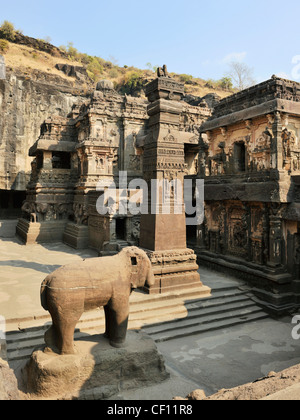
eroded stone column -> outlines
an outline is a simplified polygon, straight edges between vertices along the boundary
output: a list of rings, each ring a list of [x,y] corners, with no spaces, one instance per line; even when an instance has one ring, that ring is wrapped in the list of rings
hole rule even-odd
[[[173,80],[166,75],[152,81],[146,88],[146,94],[150,103],[147,110],[149,117],[149,131],[145,140],[143,168],[143,175],[148,184],[149,197],[148,208],[148,214],[141,215],[140,246],[146,250],[152,263],[156,281],[154,286],[146,288],[147,293],[161,293],[184,288],[198,287],[202,286],[194,252],[186,247],[186,226],[183,196],[183,190],[185,170],[184,149],[184,143],[181,138],[182,134],[179,130],[180,115],[182,111],[181,99],[184,92],[184,85]],[[181,187],[181,198],[176,189]]]

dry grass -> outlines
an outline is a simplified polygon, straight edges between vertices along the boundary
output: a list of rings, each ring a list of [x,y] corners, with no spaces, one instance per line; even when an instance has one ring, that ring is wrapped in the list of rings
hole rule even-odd
[[[60,57],[56,57],[49,54],[24,45],[9,43],[9,48],[7,52],[2,53],[5,57],[6,65],[14,70],[19,70],[26,74],[30,74],[30,71],[35,70],[54,75],[75,83],[76,78],[67,76],[62,72],[55,68],[56,64],[60,63],[78,66],[82,65],[80,62],[74,61]],[[205,86],[206,82],[201,79],[193,79],[197,84],[185,84],[185,89],[186,93],[196,96],[202,97],[210,93],[215,93],[222,98],[227,97],[233,93],[219,89],[209,88]],[[133,70],[129,68],[127,69],[114,67],[116,74],[113,75],[110,69],[104,68],[100,78],[107,79],[114,81],[118,86],[126,73]],[[145,77],[149,74],[149,70],[143,71]],[[173,75],[176,80],[178,75]]]
[[[67,60],[61,57],[55,57],[42,51],[38,51],[33,48],[22,45],[14,44],[9,42],[9,47],[8,51],[4,54],[5,60],[7,66],[13,69],[19,69],[25,72],[30,70],[38,70],[43,72],[52,74],[68,79],[71,77],[66,76],[60,71],[55,68],[56,63],[64,63],[74,65],[78,65],[78,63]]]
[[[203,97],[207,95],[208,94],[215,93],[223,99],[224,98],[228,96],[232,95],[232,92],[216,89],[205,87],[205,81],[202,82],[198,82],[200,83],[196,86],[189,85],[187,84],[185,85],[185,89],[186,93],[196,96]]]

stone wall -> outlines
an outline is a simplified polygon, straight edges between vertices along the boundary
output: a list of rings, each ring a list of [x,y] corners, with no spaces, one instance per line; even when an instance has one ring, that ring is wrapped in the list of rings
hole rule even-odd
[[[272,310],[278,312],[299,304],[299,229],[298,188],[300,169],[300,119],[299,95],[300,84],[273,77],[270,80],[220,101],[216,106],[211,118],[202,125],[199,158],[199,174],[205,181],[205,220],[198,238],[200,261],[212,268],[224,270],[249,281],[257,297]]]
[[[76,92],[70,83],[58,77],[49,75],[36,71],[27,76],[23,74],[14,73],[7,69],[5,81],[0,79],[0,190],[12,190],[25,191],[31,170],[31,162],[32,158],[28,156],[28,152],[31,147],[39,136],[40,126],[49,115],[54,114],[62,116],[66,116],[74,104],[83,99],[83,92],[78,91]]]

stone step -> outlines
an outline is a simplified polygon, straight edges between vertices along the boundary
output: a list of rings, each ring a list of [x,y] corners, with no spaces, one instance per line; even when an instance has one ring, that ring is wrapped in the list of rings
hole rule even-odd
[[[222,287],[212,291],[212,296],[205,296],[204,291],[189,290],[181,292],[162,295],[146,295],[137,293],[131,298],[130,306],[129,329],[142,329],[156,340],[163,341],[178,337],[182,334],[189,335],[202,324],[209,328],[215,329],[214,325],[215,319],[228,320],[238,318],[241,323],[244,316],[246,323],[251,311],[260,311],[246,293],[235,286]],[[40,325],[39,320],[35,320],[37,324],[27,328],[7,332],[7,354],[10,362],[20,361],[29,358],[33,350],[44,345],[44,334],[51,324],[51,318],[44,319],[44,324]],[[104,312],[102,308],[94,311],[84,313],[77,325],[74,337],[78,339],[92,333],[96,334],[103,333],[105,328]]]
[[[244,294],[240,294],[236,295],[229,295],[223,298],[214,299],[210,302],[206,298],[204,303],[198,300],[193,301],[182,306],[178,305],[178,300],[167,302],[163,306],[157,302],[152,303],[150,307],[143,304],[133,305],[130,315],[129,322],[133,324],[136,329],[138,320],[139,321],[149,321],[163,318],[166,322],[168,317],[174,320],[174,316],[178,317],[178,319],[185,317],[190,313],[190,317],[197,317],[204,309],[205,311],[208,304],[210,308],[218,307],[216,308],[226,307],[226,304],[239,303],[243,305],[249,301],[249,298],[244,296]],[[7,332],[7,343],[9,348],[16,342],[20,343],[31,339],[35,340],[41,338],[43,339],[44,334],[51,324],[50,320],[43,325],[40,325],[22,330]],[[104,313],[103,309],[101,310],[93,311],[84,313],[77,325],[77,329],[83,331],[93,328],[97,328],[104,327],[105,323]],[[140,322],[140,326],[144,325],[143,322]],[[173,312],[169,312],[171,308]]]
[[[194,302],[211,292],[207,287],[199,291],[194,289],[162,295],[145,295],[140,293],[136,293],[131,300],[130,304],[131,308],[129,322],[129,328],[132,329],[140,328],[147,323],[161,322],[163,319],[167,321],[176,317],[186,317],[187,311],[184,305],[185,300]],[[21,323],[22,329],[19,322],[18,327],[12,330],[13,323],[6,335],[7,347],[7,352],[10,362],[25,359],[29,357],[35,348],[44,345],[44,334],[51,324],[51,317],[43,317],[44,324],[40,326],[40,320],[36,319],[33,324],[31,320]],[[85,312],[77,324],[74,337],[75,339],[84,335],[92,330],[99,334],[104,332],[105,326],[104,310],[102,308],[94,311]]]
[[[270,316],[265,312],[258,309],[254,311],[252,309],[248,312],[246,311],[242,314],[227,314],[225,317],[223,313],[220,317],[214,319],[214,321],[211,320],[205,323],[199,323],[195,325],[176,330],[174,331],[148,334],[153,338],[155,342],[162,342],[185,337],[198,334],[232,327],[238,325],[268,318]]]
[[[172,308],[172,319],[174,314],[182,314],[186,316],[188,309],[189,311],[209,305],[211,307],[225,304],[229,298],[231,302],[248,299],[242,292],[235,289],[228,291],[223,296],[222,292],[218,292],[209,298],[195,299],[195,294],[183,293],[182,297],[191,299],[186,299],[184,305],[180,305],[183,299],[166,299],[166,296],[158,295],[142,302],[133,300],[130,304],[130,321],[144,320],[148,318],[157,318],[162,314],[169,315]],[[20,328],[13,330],[7,332],[7,342],[9,345],[16,341],[24,341],[33,338],[41,337],[51,324],[51,318],[49,316],[43,319],[46,321],[43,326],[36,319],[37,326],[26,327],[24,322],[24,328]],[[102,308],[93,311],[85,312],[80,319],[77,325],[78,329],[88,329],[90,324],[104,325],[104,312]],[[32,325],[33,322],[28,323]]]
[[[256,310],[233,311],[228,314],[223,313],[218,317],[214,317],[213,321],[211,316],[206,320],[202,318],[203,323],[195,322],[191,322],[192,320],[181,319],[185,322],[183,325],[178,324],[177,327],[170,328],[166,331],[150,331],[146,328],[141,328],[157,342],[161,342],[183,337],[197,334],[203,332],[207,332],[219,329],[228,328],[240,324],[267,318],[268,316],[265,312],[255,309]],[[9,344],[7,351],[8,358],[10,362],[14,362],[28,359],[34,350],[44,345],[43,334],[42,335],[18,342],[19,343],[14,342],[13,345]],[[74,340],[86,337],[86,335],[104,333],[104,324],[102,327],[102,331],[100,324],[94,322],[88,326],[90,327],[85,326],[84,330],[75,329]],[[134,322],[129,324],[129,329],[135,329]]]
[[[183,304],[187,300],[194,300],[205,299],[210,296],[210,288],[203,286],[199,288],[186,289],[182,291],[174,291],[169,293],[154,295],[148,295],[138,291],[133,292],[130,299],[130,309],[131,313],[137,311],[145,311],[153,305],[153,307],[157,304],[158,307],[162,306],[167,306],[167,301],[172,302],[169,306],[175,306],[179,304]],[[42,323],[46,323],[51,321],[50,314],[43,310],[42,315],[26,319],[6,319],[6,327],[8,332],[36,328],[40,328]],[[87,319],[104,316],[102,308],[83,313],[79,323]]]
[[[188,314],[186,318],[182,319],[176,319],[172,321],[162,323],[154,325],[146,325],[143,329],[149,334],[154,334],[160,332],[183,328],[197,324],[210,322],[215,319],[215,315],[217,315],[231,313],[229,314],[235,313],[240,314],[247,313],[251,310],[260,310],[250,299],[245,299],[237,302],[231,303],[229,302],[222,305],[215,305],[211,307],[203,308],[193,308]]]
[[[45,345],[44,342],[43,335],[37,337],[33,337],[27,340],[25,340],[19,343],[14,342],[13,346],[8,345],[7,352],[7,356],[10,363],[11,364],[17,361],[25,360],[29,358],[34,350],[41,348]],[[76,329],[74,336],[75,339],[83,338],[87,336],[87,333],[82,332]]]

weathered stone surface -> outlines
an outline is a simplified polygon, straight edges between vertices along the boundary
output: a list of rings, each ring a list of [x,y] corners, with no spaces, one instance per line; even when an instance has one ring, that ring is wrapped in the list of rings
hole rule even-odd
[[[150,165],[147,159],[153,160],[151,156],[144,161],[144,152],[148,121],[146,99],[120,95],[115,91],[112,81],[103,80],[98,82],[96,88],[88,100],[72,107],[67,117],[52,115],[49,107],[49,116],[42,125],[39,138],[29,149],[29,155],[34,157],[26,201],[23,206],[23,218],[18,227],[25,243],[31,238],[26,235],[26,231],[37,230],[38,226],[30,224],[41,223],[40,229],[44,223],[65,220],[67,229],[63,238],[68,245],[81,247],[84,242],[82,232],[88,227],[88,245],[102,251],[104,242],[125,242],[129,245],[138,245],[140,217],[134,216],[128,211],[119,215],[118,203],[104,216],[99,214],[96,208],[97,197],[91,193],[96,192],[99,181],[106,183],[117,181],[121,170],[127,172],[128,184],[134,178],[143,178],[143,169]],[[164,78],[167,84],[166,89],[160,89],[164,98],[148,107],[149,114],[159,112],[169,122],[175,119],[178,133],[178,144],[171,144],[169,132],[166,126],[164,137],[168,138],[170,153],[180,154],[180,171],[186,171],[190,176],[197,173],[197,138],[199,127],[211,112],[207,107],[193,107],[184,102],[174,101],[183,95],[183,85],[173,81],[168,77],[164,77],[153,84],[154,90],[157,82],[161,88]],[[168,235],[173,241],[177,237],[177,248],[185,247],[185,222],[183,216],[179,222],[180,235]],[[78,227],[71,230],[69,222],[74,222]],[[41,241],[47,238],[43,235],[36,235]],[[188,149],[187,156],[185,161],[184,149]],[[173,100],[166,100],[170,96]]]
[[[14,34],[14,39],[9,38],[9,41],[18,44],[24,45],[37,50],[39,51],[43,51],[54,56],[66,58],[68,58],[67,53],[62,51],[61,49],[47,42],[40,39],[33,38],[22,34],[20,31],[15,31]],[[0,32],[0,37],[5,39],[6,38],[5,34],[1,31]]]
[[[297,225],[299,217],[294,201],[299,201],[298,184],[298,175],[300,170],[299,123],[300,109],[299,105],[300,93],[300,84],[275,77],[269,80],[218,102],[211,117],[202,125],[199,156],[199,174],[205,181],[205,218],[201,233],[198,237],[199,261],[211,267],[227,271],[251,282],[257,298],[274,311],[280,312],[299,304],[299,233]]]
[[[0,401],[3,400],[19,400],[20,398],[17,382],[17,380],[13,372],[9,367],[7,363],[0,358]]]
[[[17,221],[15,220],[0,220],[0,238],[14,238],[15,236]]]
[[[88,226],[80,225],[78,225],[74,223],[68,223],[64,231],[63,238],[64,243],[69,244],[67,245],[71,246],[76,249],[84,249],[88,248],[89,244],[89,235]]]
[[[28,385],[27,392],[32,394],[32,398],[51,398],[55,399],[64,398],[95,399],[106,399],[122,390],[128,390],[156,384],[168,379],[169,375],[166,371],[163,358],[158,352],[154,342],[150,337],[141,332],[129,331],[126,349],[114,349],[110,347],[107,340],[101,336],[90,336],[83,340],[75,343],[77,353],[73,355],[58,355],[52,352],[35,351],[25,369],[25,381]]]
[[[199,390],[192,391],[186,398],[189,400],[203,400],[207,397],[206,396],[204,391],[199,389]]]
[[[112,81],[108,80],[102,80],[98,82],[96,86],[96,90],[99,91],[112,90],[114,89],[114,85]]]
[[[117,255],[99,258],[91,258],[76,264],[70,264],[57,269],[44,280],[41,287],[41,302],[44,309],[50,312],[52,319],[52,325],[45,335],[45,343],[60,354],[74,354],[74,330],[84,310],[92,310],[103,306],[105,311],[106,327],[105,335],[113,347],[123,347],[126,339],[129,314],[129,298],[133,289],[142,288],[146,284],[150,287],[155,283],[151,263],[145,252],[136,247],[126,247]]]
[[[5,79],[6,77],[6,69],[5,60],[3,56],[1,54],[0,56],[0,79]]]
[[[183,187],[182,188],[182,197],[178,201],[182,203],[177,205],[174,192],[165,193],[163,188],[157,188],[158,193],[154,193],[151,188],[151,200],[158,199],[159,206],[158,211],[141,215],[140,246],[148,251],[155,275],[155,284],[145,289],[149,293],[161,293],[186,287],[202,286],[197,270],[196,257],[193,250],[186,249],[186,218],[183,203]],[[154,181],[158,184],[174,181],[184,186],[184,177],[186,170],[185,151],[189,140],[193,141],[194,133],[180,132],[180,117],[183,110],[183,104],[181,100],[184,90],[184,85],[175,81],[169,77],[165,66],[158,69],[158,78],[149,83],[146,89],[146,94],[150,103],[147,108],[149,119],[149,133],[145,140],[143,166],[143,176],[149,186]],[[164,205],[168,198],[170,206],[168,211],[164,211]]]
[[[39,136],[41,124],[45,121],[48,116],[52,114],[58,114],[63,117],[68,114],[73,104],[84,98],[77,92],[75,95],[73,87],[58,77],[33,72],[30,78],[7,71],[5,80],[0,80],[0,136],[1,140],[0,147],[0,189],[7,190],[12,189],[14,190],[25,191],[30,175],[32,158],[27,155],[30,148]]]
[[[89,78],[88,77],[86,69],[84,67],[71,65],[65,64],[56,64],[56,68],[61,71],[65,74],[70,77],[75,77],[80,80],[83,81],[84,81]]]

